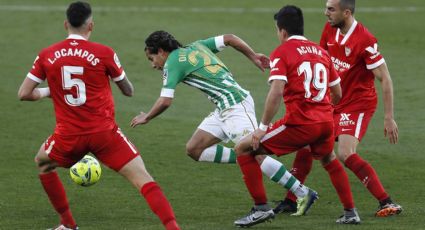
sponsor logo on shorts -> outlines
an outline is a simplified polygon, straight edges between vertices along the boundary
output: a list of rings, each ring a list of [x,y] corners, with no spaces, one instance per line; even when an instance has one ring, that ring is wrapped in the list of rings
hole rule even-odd
[[[351,114],[343,113],[339,114],[341,115],[340,119],[339,126],[346,126],[355,125],[355,122],[354,121],[350,119]],[[343,129],[342,131],[347,131]]]

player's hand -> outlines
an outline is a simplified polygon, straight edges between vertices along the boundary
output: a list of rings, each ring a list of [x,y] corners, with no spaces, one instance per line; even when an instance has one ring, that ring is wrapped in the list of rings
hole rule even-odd
[[[147,114],[143,112],[140,112],[140,114],[136,116],[132,119],[131,124],[130,124],[132,128],[133,128],[140,124],[146,124],[150,121],[147,118]]]
[[[384,119],[384,136],[389,138],[390,143],[392,144],[396,144],[398,141],[398,128],[396,123],[394,119],[389,118],[385,118],[387,119]]]
[[[254,151],[258,149],[260,144],[261,139],[265,136],[266,133],[267,132],[260,129],[256,129],[252,135],[252,142],[251,144]]]
[[[270,67],[270,62],[269,58],[265,55],[260,53],[256,53],[253,58],[252,60],[257,67],[263,72]]]

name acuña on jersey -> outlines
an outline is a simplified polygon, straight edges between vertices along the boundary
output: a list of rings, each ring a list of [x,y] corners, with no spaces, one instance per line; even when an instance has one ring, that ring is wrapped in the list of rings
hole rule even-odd
[[[311,46],[301,46],[297,48],[297,52],[298,51],[300,55],[308,54],[308,53],[312,54],[316,54],[317,55],[322,56],[322,54],[321,50],[316,48],[317,47]],[[280,58],[276,58],[272,61],[270,61],[270,65],[271,71],[275,71],[280,69],[276,68],[275,67],[278,62],[279,62]]]
[[[96,66],[100,61],[95,55],[91,53],[86,50],[77,48],[69,48],[67,49],[63,48],[59,50],[56,50],[54,53],[54,57],[49,57],[48,60],[51,64],[53,64],[59,59],[63,57],[73,56],[74,57],[79,57],[87,60],[92,66]]]

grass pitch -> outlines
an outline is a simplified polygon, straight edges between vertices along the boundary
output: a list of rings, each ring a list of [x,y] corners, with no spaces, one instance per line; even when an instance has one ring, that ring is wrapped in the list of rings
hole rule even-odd
[[[304,9],[306,37],[317,42],[326,19],[323,13],[325,1],[310,0],[272,1],[235,0],[197,1],[193,0],[177,1],[156,0],[130,1],[97,0],[91,2],[94,11],[95,27],[91,40],[112,46],[119,55],[126,72],[136,89],[134,98],[127,98],[119,94],[114,85],[117,121],[126,135],[140,150],[148,169],[159,183],[172,204],[182,229],[206,229],[217,230],[234,229],[233,221],[248,212],[252,204],[237,166],[197,163],[185,156],[185,144],[197,126],[214,107],[201,93],[187,86],[178,86],[173,104],[170,109],[147,125],[132,130],[129,126],[130,121],[140,110],[147,111],[158,97],[162,82],[160,73],[150,68],[143,51],[143,40],[154,30],[162,29],[173,33],[183,44],[202,38],[227,33],[234,33],[250,43],[256,51],[269,54],[278,44],[272,15],[284,4],[296,4]],[[395,114],[400,133],[400,144],[391,146],[383,136],[383,108],[381,103],[358,152],[374,166],[386,189],[406,210],[399,216],[388,218],[374,218],[377,202],[349,171],[355,201],[363,222],[360,226],[338,226],[334,222],[341,213],[342,208],[326,174],[317,162],[306,184],[319,192],[321,198],[306,217],[296,218],[280,214],[272,223],[257,225],[255,229],[425,229],[422,218],[425,214],[423,196],[424,192],[425,158],[421,144],[425,142],[424,134],[425,36],[423,28],[425,4],[422,0],[399,1],[376,0],[357,2],[356,18],[367,26],[379,40],[381,52],[387,61],[394,84],[395,98]],[[18,101],[16,96],[18,88],[39,50],[66,37],[63,27],[64,11],[69,1],[37,0],[0,1],[0,59],[1,79],[0,142],[2,159],[0,163],[0,229],[45,229],[58,223],[58,219],[40,185],[33,159],[38,148],[54,128],[53,108],[49,100],[32,103]],[[58,170],[66,188],[72,211],[81,229],[162,229],[159,220],[151,213],[144,200],[132,186],[112,171],[104,167],[100,183],[88,188],[80,187],[72,183],[66,170]],[[256,103],[257,117],[261,115],[268,87],[266,83],[267,73],[261,73],[243,56],[230,48],[219,54],[240,84],[251,92]],[[265,179],[270,201],[282,199],[283,189]],[[293,155],[278,158],[290,168]]]

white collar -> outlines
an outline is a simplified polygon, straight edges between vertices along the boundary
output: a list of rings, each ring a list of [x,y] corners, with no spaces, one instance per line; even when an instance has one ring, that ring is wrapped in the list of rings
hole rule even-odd
[[[88,40],[83,37],[83,36],[76,34],[68,34],[70,35],[66,38],[69,39],[84,40]]]
[[[293,39],[300,40],[306,40],[308,39],[303,36],[299,35],[293,35],[291,36],[287,39],[288,41]]]
[[[344,45],[349,38],[351,34],[352,34],[358,23],[355,19],[352,25],[347,33],[344,37],[342,41],[341,40],[341,45]],[[337,43],[339,42],[340,30],[338,27],[335,39]]]

